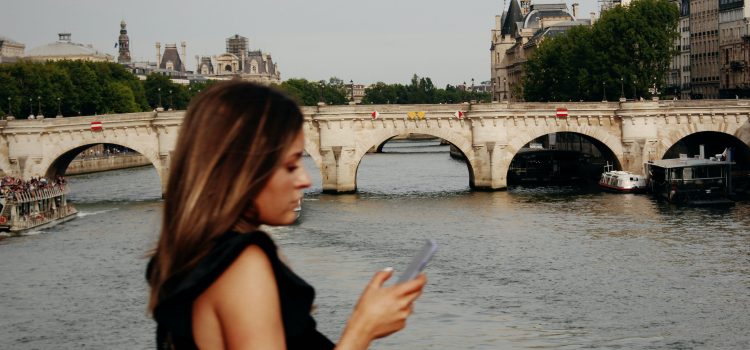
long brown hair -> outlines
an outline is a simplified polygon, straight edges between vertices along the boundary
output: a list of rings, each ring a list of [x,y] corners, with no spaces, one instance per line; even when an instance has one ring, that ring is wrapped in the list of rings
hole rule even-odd
[[[281,156],[302,129],[303,117],[297,105],[290,99],[273,89],[245,82],[228,82],[214,85],[195,98],[187,109],[171,161],[165,200],[161,234],[154,253],[149,279],[151,288],[149,311],[153,311],[165,293],[164,286],[169,279],[184,274],[197,264],[211,249],[216,238],[232,228],[247,231],[257,227],[247,213],[252,213],[255,199],[281,161]]]

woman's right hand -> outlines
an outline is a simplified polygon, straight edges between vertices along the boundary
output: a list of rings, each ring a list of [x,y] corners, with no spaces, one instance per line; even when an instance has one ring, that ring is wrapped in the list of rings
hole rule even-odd
[[[349,321],[336,349],[366,349],[372,340],[386,336],[403,329],[406,324],[406,320],[413,310],[413,303],[422,293],[423,288],[427,281],[426,277],[423,273],[413,280],[387,287],[383,285],[393,274],[393,269],[386,269],[376,273],[362,294]]]

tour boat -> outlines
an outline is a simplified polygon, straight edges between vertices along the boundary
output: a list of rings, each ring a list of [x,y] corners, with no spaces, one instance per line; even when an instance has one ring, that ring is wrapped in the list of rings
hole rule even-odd
[[[613,170],[613,166],[611,164],[607,163],[599,181],[598,185],[603,189],[610,191],[622,193],[644,192],[646,188],[646,178],[642,175],[624,171]]]
[[[5,187],[0,195],[0,231],[5,231],[13,235],[31,229],[41,229],[74,218],[78,211],[67,200],[68,189],[63,185],[55,185],[48,188],[20,191],[13,191]]]
[[[689,158],[682,154],[680,158],[649,161],[645,164],[648,186],[650,190],[657,198],[664,199],[672,203],[694,205],[730,205],[734,204],[731,181],[731,166],[735,163],[720,155],[706,159],[701,157]]]

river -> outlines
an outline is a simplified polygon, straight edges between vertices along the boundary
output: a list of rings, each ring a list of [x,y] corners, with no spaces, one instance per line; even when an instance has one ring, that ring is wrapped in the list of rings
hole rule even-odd
[[[372,344],[372,349],[579,349],[750,349],[750,203],[744,202],[727,209],[676,208],[643,195],[615,195],[591,189],[568,187],[514,188],[501,192],[470,192],[467,171],[465,164],[448,157],[448,148],[431,141],[409,142],[387,143],[385,153],[367,155],[358,169],[358,194],[337,196],[321,194],[320,176],[309,157],[305,159],[314,181],[305,198],[299,224],[270,230],[295,271],[317,288],[315,316],[320,330],[334,340],[339,337],[348,316],[361,291],[374,272],[388,266],[403,269],[427,237],[437,241],[440,249],[426,270],[430,281],[404,331]],[[71,194],[80,217],[55,227],[0,241],[0,349],[94,348],[121,349],[153,349],[154,324],[146,314],[145,254],[157,238],[162,205],[159,180],[152,167],[70,177]]]

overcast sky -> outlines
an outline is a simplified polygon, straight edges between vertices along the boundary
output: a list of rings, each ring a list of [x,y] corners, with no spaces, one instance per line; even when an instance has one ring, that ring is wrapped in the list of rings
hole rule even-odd
[[[430,77],[437,86],[489,79],[489,60],[490,34],[495,18],[510,2],[501,0],[474,0],[456,1],[434,0],[243,0],[184,1],[136,0],[2,0],[0,7],[0,35],[25,44],[27,50],[56,41],[58,32],[70,31],[74,42],[89,44],[116,57],[117,50],[114,46],[119,34],[119,22],[124,19],[127,23],[132,57],[137,60],[156,61],[155,42],[174,43],[187,42],[188,69],[195,70],[195,55],[216,55],[225,52],[225,39],[235,33],[248,37],[251,50],[259,49],[271,54],[282,74],[282,80],[299,77],[311,80],[327,79],[331,76],[366,84],[382,81],[389,83],[407,83],[413,74]],[[588,13],[598,9],[598,0],[564,0],[568,5],[574,2],[582,4],[579,17],[588,18]],[[538,3],[558,2],[563,0],[545,0]]]

